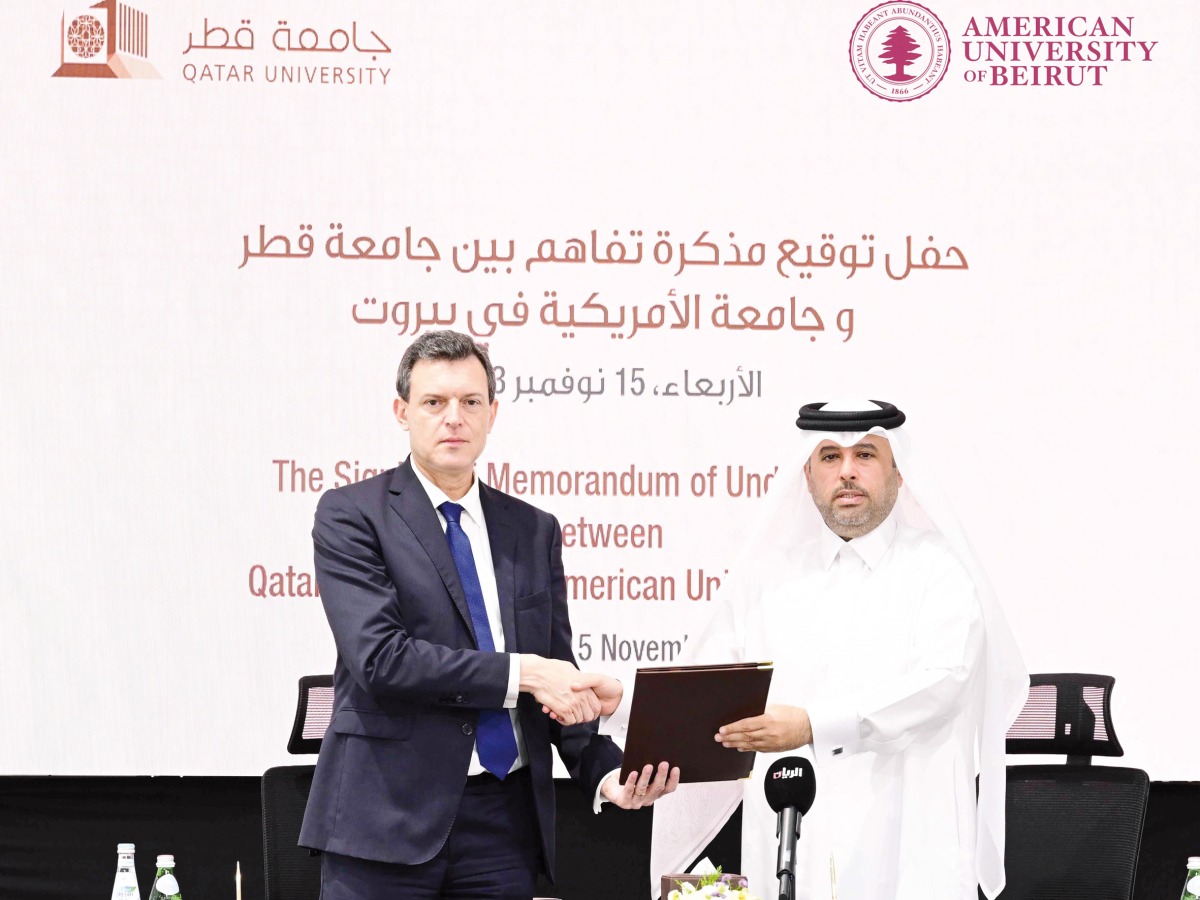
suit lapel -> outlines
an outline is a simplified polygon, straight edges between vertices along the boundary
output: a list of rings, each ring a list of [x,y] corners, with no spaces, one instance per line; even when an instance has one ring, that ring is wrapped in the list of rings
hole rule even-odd
[[[466,627],[478,647],[478,642],[472,627],[470,614],[462,584],[437,513],[412,469],[411,459],[394,471],[389,487],[392,509],[406,524],[430,558]]]
[[[508,505],[504,496],[481,482],[479,486],[481,503],[487,529],[497,587],[506,652],[518,652],[514,607],[515,587],[515,576],[516,530],[509,514]]]

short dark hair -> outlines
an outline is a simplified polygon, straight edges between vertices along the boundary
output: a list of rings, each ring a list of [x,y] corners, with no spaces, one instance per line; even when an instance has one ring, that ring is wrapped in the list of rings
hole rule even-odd
[[[399,395],[405,402],[409,400],[412,370],[417,362],[425,360],[461,360],[474,356],[483,366],[487,379],[489,404],[495,400],[495,373],[486,348],[473,340],[470,336],[449,330],[427,331],[411,343],[403,354],[397,374],[396,388]]]

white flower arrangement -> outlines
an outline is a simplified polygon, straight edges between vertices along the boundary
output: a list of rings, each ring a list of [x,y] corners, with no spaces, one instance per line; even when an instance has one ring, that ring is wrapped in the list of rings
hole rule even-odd
[[[670,891],[665,900],[703,900],[703,898],[723,898],[723,900],[760,900],[757,896],[749,892],[746,879],[722,874],[718,871],[702,880],[699,885],[683,882],[678,889]]]

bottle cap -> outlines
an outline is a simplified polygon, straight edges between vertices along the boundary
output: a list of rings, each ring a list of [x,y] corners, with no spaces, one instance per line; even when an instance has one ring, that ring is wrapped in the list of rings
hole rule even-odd
[[[1188,858],[1187,864],[1189,869],[1200,868],[1200,856],[1193,856]]]
[[[159,868],[173,868],[175,864],[174,856],[169,854],[160,854],[157,858],[156,866]]]
[[[131,843],[119,843],[117,846],[118,853],[125,854],[131,854],[135,852],[135,844]]]

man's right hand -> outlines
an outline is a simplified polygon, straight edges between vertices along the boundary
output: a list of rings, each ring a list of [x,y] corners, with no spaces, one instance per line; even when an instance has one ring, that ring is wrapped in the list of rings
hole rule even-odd
[[[616,679],[600,673],[590,672],[578,673],[578,677],[572,684],[572,689],[578,692],[590,692],[595,695],[600,704],[599,716],[611,716],[620,705],[623,695],[623,685]],[[542,711],[557,720],[559,716],[547,706],[543,704]]]
[[[565,725],[573,725],[592,721],[600,715],[604,704],[592,689],[575,690],[573,686],[580,683],[581,673],[571,664],[561,660],[550,659],[531,654],[520,654],[520,690],[532,694],[555,719]]]
[[[623,697],[623,686],[620,681],[610,676],[593,672],[582,673],[572,686],[577,691],[590,689],[596,696],[601,703],[600,716],[611,716],[620,705]]]

